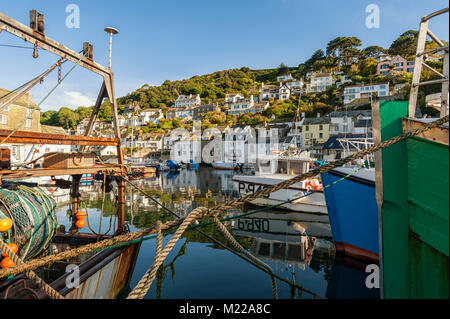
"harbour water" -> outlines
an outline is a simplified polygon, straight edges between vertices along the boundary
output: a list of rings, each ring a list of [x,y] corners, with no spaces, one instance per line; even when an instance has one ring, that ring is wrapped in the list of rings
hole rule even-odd
[[[288,213],[279,211],[266,211],[242,218],[230,220],[226,224],[240,244],[270,266],[276,274],[323,297],[332,298],[379,298],[379,289],[370,289],[366,287],[366,266],[355,261],[336,257],[331,238],[311,237],[301,231],[308,226],[300,221],[293,212]],[[188,230],[176,245],[160,270],[146,298],[272,298],[272,293],[270,276],[232,253],[222,248],[195,230]],[[202,166],[199,170],[183,170],[177,174],[164,173],[156,177],[133,181],[178,215],[183,216],[199,206],[213,207],[239,195],[232,182],[234,172],[224,171],[216,171]],[[126,219],[132,232],[155,224],[158,219],[163,222],[174,219],[172,215],[134,189],[127,187],[126,202]],[[99,233],[102,192],[100,184],[82,190],[82,206],[88,207],[90,228]],[[134,287],[153,262],[156,242],[154,238],[143,241],[130,285]],[[113,194],[107,194],[104,206],[104,214],[100,229],[102,234],[113,228],[115,221],[110,212],[115,200]],[[317,298],[306,292],[294,289],[288,284],[277,280],[279,298]],[[63,200],[58,207],[57,216],[59,223],[69,229],[70,223],[67,213],[70,205]],[[225,244],[225,240],[214,224],[200,228],[204,232]],[[255,209],[253,206],[228,212],[230,216],[244,213]],[[164,245],[169,241],[170,235],[164,237]],[[87,226],[82,232],[91,232]]]

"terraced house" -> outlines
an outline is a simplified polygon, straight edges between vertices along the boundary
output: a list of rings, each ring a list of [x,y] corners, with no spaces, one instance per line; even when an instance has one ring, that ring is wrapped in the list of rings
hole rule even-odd
[[[382,74],[380,75],[386,76],[390,71],[392,69],[396,71],[403,71],[412,74],[414,71],[414,66],[415,62],[413,61],[408,61],[399,55],[397,55],[394,57],[386,56],[382,61],[378,63],[377,70],[377,74]]]
[[[63,135],[67,133],[63,128],[43,125],[40,122],[40,110],[34,102],[31,93],[26,93],[11,104],[5,106],[3,103],[6,99],[0,102],[0,130],[12,130],[17,129],[20,131]],[[11,164],[22,163],[26,160],[29,161],[49,152],[68,152],[72,149],[70,145],[29,145],[14,143],[9,143],[7,141],[1,146],[11,149]],[[0,88],[0,96],[4,96],[11,92]]]
[[[308,149],[318,144],[322,144],[326,142],[329,138],[330,127],[331,119],[328,117],[319,117],[315,118],[305,118],[302,128],[302,136],[303,148]]]
[[[201,100],[200,95],[194,95],[190,94],[192,95],[180,95],[176,101],[174,107],[177,108],[181,108],[197,106],[201,105]]]
[[[369,85],[354,85],[345,87],[344,92],[344,104],[347,104],[361,102],[369,102],[371,96],[375,96],[374,94],[376,93],[378,97],[384,97],[389,96],[390,89],[389,86],[389,82],[385,83],[381,83]]]

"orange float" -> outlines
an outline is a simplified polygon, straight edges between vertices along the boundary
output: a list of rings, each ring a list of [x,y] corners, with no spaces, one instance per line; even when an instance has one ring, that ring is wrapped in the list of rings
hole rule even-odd
[[[78,211],[75,216],[76,216],[76,219],[79,220],[83,220],[85,219],[87,215],[86,212],[82,211]]]
[[[0,266],[1,268],[6,269],[12,267],[16,265],[9,257],[6,257],[1,261]]]
[[[86,222],[83,220],[78,220],[75,225],[76,225],[77,228],[80,229],[84,228],[86,226]]]
[[[12,222],[11,219],[7,218],[3,218],[5,219],[0,219],[0,232],[6,232],[10,230],[12,226]]]
[[[12,250],[16,255],[18,251],[18,246],[16,244],[12,243],[6,245],[11,249],[9,250]],[[7,256],[3,251],[2,254],[3,257],[7,257]]]

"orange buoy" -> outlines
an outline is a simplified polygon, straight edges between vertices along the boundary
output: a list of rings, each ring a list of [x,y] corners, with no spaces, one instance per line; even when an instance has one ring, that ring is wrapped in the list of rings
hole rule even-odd
[[[12,226],[12,222],[11,219],[7,218],[3,218],[5,219],[0,219],[0,232],[6,232],[10,230]]]
[[[78,211],[75,216],[76,216],[77,220],[83,220],[85,219],[87,215],[86,212],[82,211]]]
[[[0,264],[0,267],[4,269],[12,267],[16,265],[11,259],[12,258],[6,257],[4,258],[3,259]]]
[[[83,220],[78,220],[75,225],[76,225],[77,228],[80,229],[84,228],[86,226],[86,222]]]
[[[15,253],[16,255],[18,251],[18,246],[16,244],[12,243],[6,245]],[[7,256],[3,251],[2,254],[3,257],[7,257]]]

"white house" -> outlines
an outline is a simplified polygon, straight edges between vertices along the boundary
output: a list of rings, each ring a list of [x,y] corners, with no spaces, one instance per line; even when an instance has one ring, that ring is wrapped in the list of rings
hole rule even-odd
[[[145,109],[140,112],[140,117],[141,117],[144,124],[145,125],[146,125],[150,122],[151,122],[156,125],[158,125],[160,120],[164,118],[164,117],[163,113],[161,109],[154,109],[148,108],[150,109]]]
[[[371,121],[371,110],[358,110],[356,111],[338,111],[330,113],[329,116],[331,118],[330,129],[329,135],[355,134],[361,134],[361,130],[356,129],[356,125],[357,123],[362,125],[363,121]]]
[[[277,77],[277,81],[282,82],[293,80],[296,80],[291,76],[293,75],[289,74],[287,75],[282,75]]]
[[[265,86],[263,82],[260,92],[260,101],[267,100],[271,98],[282,100],[285,100],[290,98],[291,90],[289,87],[280,83],[280,86],[272,85],[267,85]]]
[[[168,120],[172,120],[176,118],[180,118],[186,120],[191,120],[193,119],[194,111],[195,107],[186,107],[184,108],[171,108],[167,110],[166,116]]]
[[[323,73],[314,73],[310,75],[311,82],[307,85],[307,90],[306,88],[307,93],[318,93],[326,91],[327,89],[333,85],[333,78],[331,73],[321,72]]]
[[[336,83],[336,86],[339,87],[345,84],[350,83],[352,82],[351,77],[347,75],[342,75],[339,82]]]
[[[252,113],[256,113],[264,111],[269,105],[269,103],[267,102],[257,103],[256,98],[255,99],[253,95],[248,99],[243,98],[236,101],[236,103],[230,103],[226,105],[230,108],[229,112],[227,112],[231,115],[238,115],[251,112]]]
[[[355,85],[349,86],[344,89],[344,104],[348,104],[356,100],[361,99],[366,99],[373,95],[373,93],[377,93],[378,97],[384,97],[389,96],[389,82],[385,83],[362,85]]]
[[[236,102],[245,98],[244,96],[238,93],[236,94],[226,94],[225,99],[226,106],[229,106],[229,104],[233,104],[238,103]]]
[[[200,95],[192,95],[192,94],[188,96],[184,95],[180,95],[176,101],[174,107],[177,108],[183,108],[188,107],[197,106],[201,105],[201,100]]]
[[[301,80],[297,80],[289,82],[288,82],[285,84],[289,89],[294,90],[301,90],[303,88],[304,84],[302,78]]]

